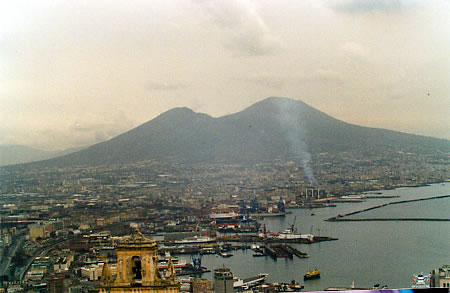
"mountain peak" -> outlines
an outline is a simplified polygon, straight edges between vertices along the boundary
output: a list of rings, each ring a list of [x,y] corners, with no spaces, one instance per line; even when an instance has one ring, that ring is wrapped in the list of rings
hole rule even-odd
[[[318,111],[317,110],[298,99],[294,99],[286,97],[276,97],[272,96],[265,99],[252,105],[248,108],[257,107],[265,107],[263,108],[272,107],[281,108],[288,107],[286,108],[293,107],[297,109],[304,108],[306,108],[304,107]]]
[[[185,115],[191,115],[196,113],[191,109],[186,107],[177,107],[172,109],[171,109],[159,115],[159,117],[168,116]]]
[[[207,117],[211,118],[212,117],[208,115],[203,113],[198,113],[187,107],[177,107],[172,109],[171,109],[159,115],[157,118],[168,118],[173,119],[171,118],[180,119],[187,119],[190,117]]]
[[[169,110],[164,113],[196,113],[193,110],[187,107],[176,107],[174,108]]]

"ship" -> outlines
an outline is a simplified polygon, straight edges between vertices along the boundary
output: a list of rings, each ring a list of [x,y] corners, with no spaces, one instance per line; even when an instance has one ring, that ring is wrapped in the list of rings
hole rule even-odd
[[[166,243],[169,244],[181,245],[190,244],[203,244],[216,242],[216,238],[214,238],[206,236],[194,236],[194,237],[177,240],[170,242]]]
[[[225,258],[232,257],[233,255],[233,254],[222,251],[218,253],[219,256],[220,254],[220,256]]]
[[[303,241],[310,242],[308,243],[314,242],[314,235],[310,233],[308,234],[301,234],[296,232],[295,226],[296,216],[295,216],[292,224],[291,227],[279,233],[271,233],[267,235],[266,231],[265,233],[265,227],[263,233],[259,235],[259,236],[263,238],[267,238],[270,240],[278,240],[293,241],[291,242],[298,241]]]
[[[158,266],[157,264],[158,269],[163,270],[168,268],[169,259],[171,261],[173,266],[176,270],[179,269],[187,267],[189,265],[184,261],[180,261],[180,259],[179,258],[175,256],[176,257],[171,256],[170,252],[166,251],[168,252],[165,252],[165,257],[163,258],[159,258],[158,261]]]
[[[333,202],[352,203],[358,203],[366,201],[366,196],[364,195],[350,195],[346,196],[342,196],[339,198],[333,200]]]
[[[234,278],[234,282],[233,284],[234,290],[239,290],[244,289],[246,290],[257,286],[263,283],[268,275],[269,274],[263,273],[261,273],[256,276],[244,279],[238,278]]]
[[[313,234],[301,234],[295,233],[295,231],[291,228],[289,228],[284,231],[279,233],[276,235],[274,235],[274,238],[281,240],[307,240],[311,242],[313,242],[314,236]]]
[[[320,277],[320,270],[314,269],[316,270],[311,270],[306,273],[305,272],[304,279],[304,280],[308,280],[321,278]]]
[[[425,274],[421,273],[421,274],[414,275],[414,277],[412,283],[412,288],[430,288],[430,275]]]
[[[291,283],[273,283],[271,284],[276,292],[298,292],[303,289],[304,289],[304,286],[299,284],[299,283],[294,280],[292,280]]]

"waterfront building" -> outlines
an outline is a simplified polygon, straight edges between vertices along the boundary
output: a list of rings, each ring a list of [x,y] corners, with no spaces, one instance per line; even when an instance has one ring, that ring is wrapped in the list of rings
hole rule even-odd
[[[152,293],[180,293],[180,285],[176,277],[175,271],[171,259],[169,259],[168,268],[164,277],[160,273],[157,267],[158,260],[157,257],[157,245],[154,239],[146,237],[136,230],[134,234],[123,238],[120,242],[116,249],[117,259],[117,274],[114,279],[111,270],[108,264],[104,264],[101,279],[101,284],[100,293],[118,292],[125,293],[129,292]]]
[[[319,199],[321,198],[326,197],[325,190],[323,190],[316,188],[307,188],[305,191],[305,198],[310,199]]]
[[[431,273],[431,287],[433,287],[450,288],[450,265],[445,265],[440,268],[432,270]]]
[[[214,270],[214,292],[217,293],[232,293],[234,292],[233,283],[233,273],[227,268],[223,267],[218,269]]]

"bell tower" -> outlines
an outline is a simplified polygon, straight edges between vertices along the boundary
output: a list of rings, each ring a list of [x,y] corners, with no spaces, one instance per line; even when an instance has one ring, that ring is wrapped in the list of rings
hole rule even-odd
[[[157,267],[158,260],[157,255],[158,248],[154,239],[145,237],[139,231],[135,231],[134,235],[123,238],[116,249],[117,259],[117,275],[115,279],[112,277],[110,267],[105,263],[102,274],[102,286],[99,292],[126,292],[157,293],[161,292],[174,293],[179,293],[180,285],[177,280],[171,261],[169,262],[168,275],[163,279]]]

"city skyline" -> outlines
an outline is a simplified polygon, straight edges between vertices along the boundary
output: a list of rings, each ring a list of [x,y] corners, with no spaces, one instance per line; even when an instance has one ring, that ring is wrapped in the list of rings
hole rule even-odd
[[[443,1],[352,1],[281,2],[257,1],[160,1],[128,3],[124,1],[85,3],[66,1],[62,5],[46,1],[34,2],[20,1],[1,5],[0,58],[3,65],[0,71],[0,144],[21,144],[52,150],[91,144],[106,140],[148,121],[171,108],[183,106],[216,117],[238,112],[268,96],[282,96],[300,100],[338,119],[349,123],[448,139],[450,99],[448,85],[450,66],[446,53],[450,48],[450,3]]]

